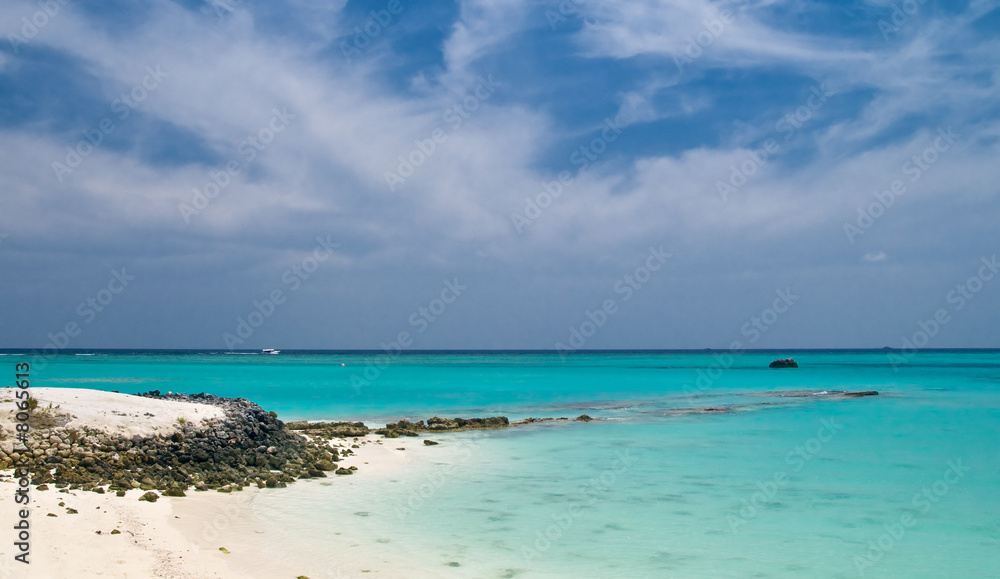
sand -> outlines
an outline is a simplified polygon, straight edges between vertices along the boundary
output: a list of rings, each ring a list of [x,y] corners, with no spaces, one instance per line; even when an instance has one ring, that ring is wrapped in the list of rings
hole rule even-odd
[[[30,394],[39,401],[39,408],[47,409],[51,406],[55,414],[68,414],[70,419],[64,427],[80,429],[85,426],[127,436],[169,435],[179,430],[178,418],[193,423],[224,417],[224,412],[218,406],[146,398],[132,395],[84,389],[64,388],[30,388]],[[11,430],[15,419],[14,388],[0,388],[0,426],[6,431]]]
[[[349,536],[331,537],[330,548],[339,551],[337,569],[317,569],[302,552],[293,556],[295,546],[287,544],[284,531],[256,518],[249,507],[259,494],[278,490],[250,488],[231,493],[188,491],[188,497],[161,497],[155,504],[137,500],[144,492],[131,490],[124,497],[77,490],[62,490],[51,487],[43,492],[32,487],[29,519],[31,526],[29,565],[14,561],[14,549],[11,539],[0,543],[0,577],[219,578],[269,578],[307,576],[311,579],[351,577],[410,577],[435,576],[420,573],[383,551],[356,549]],[[221,411],[211,406],[158,400],[83,389],[33,388],[31,394],[73,416],[67,427],[86,426],[124,434],[170,434],[180,416],[192,421],[221,416]],[[333,443],[344,446],[358,445],[353,456],[345,457],[338,466],[359,468],[354,475],[300,481],[292,484],[343,484],[345,491],[367,480],[398,472],[420,454],[432,453],[436,447],[424,447],[422,438],[385,439],[372,434],[357,441],[347,439]],[[16,523],[21,506],[14,503],[16,484],[9,470],[0,472],[0,520],[6,525]],[[12,406],[10,388],[0,392],[0,403]],[[11,419],[7,412],[0,412],[0,421]]]

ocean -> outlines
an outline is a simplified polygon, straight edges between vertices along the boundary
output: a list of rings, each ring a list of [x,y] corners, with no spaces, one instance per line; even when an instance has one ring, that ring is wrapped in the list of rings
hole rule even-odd
[[[283,352],[279,355],[215,352],[70,352],[40,360],[32,370],[33,386],[89,388],[134,393],[153,390],[246,397],[285,419],[364,420],[368,425],[434,416],[595,417],[594,422],[552,421],[500,430],[434,435],[442,443],[396,475],[371,479],[348,477],[305,481],[260,493],[252,505],[256,515],[283,529],[296,551],[326,562],[329,577],[353,577],[323,545],[346,534],[355,544],[408,560],[423,573],[445,577],[796,577],[829,578],[872,577],[983,578],[1000,576],[1000,351],[718,351],[662,352],[456,352]],[[794,356],[799,369],[769,369],[769,361]],[[32,356],[9,350],[0,353],[0,364],[24,361]],[[871,390],[880,395],[846,399],[837,392]]]

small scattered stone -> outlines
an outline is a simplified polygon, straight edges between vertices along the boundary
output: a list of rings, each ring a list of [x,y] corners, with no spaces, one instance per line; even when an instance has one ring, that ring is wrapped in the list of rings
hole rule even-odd
[[[230,554],[230,551],[224,547],[219,547],[219,549],[222,553],[226,554]]]
[[[110,534],[112,535],[121,534],[121,532],[117,529],[113,529]]]

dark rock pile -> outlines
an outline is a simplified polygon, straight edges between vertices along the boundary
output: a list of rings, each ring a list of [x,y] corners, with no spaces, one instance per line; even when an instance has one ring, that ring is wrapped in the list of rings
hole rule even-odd
[[[226,417],[198,424],[178,423],[179,431],[167,436],[125,437],[87,428],[82,430],[68,429],[57,424],[32,431],[28,468],[34,484],[53,483],[58,487],[68,486],[90,491],[108,485],[110,490],[159,489],[169,496],[181,496],[192,486],[199,490],[216,489],[226,493],[256,483],[260,488],[282,486],[298,478],[325,477],[324,471],[336,470],[339,458],[336,449],[318,445],[287,429],[276,415],[243,398],[232,399],[203,394],[188,395],[178,394],[163,395],[157,390],[140,395],[149,398],[208,404],[221,407]],[[17,463],[23,458],[17,452],[0,458],[2,462]]]

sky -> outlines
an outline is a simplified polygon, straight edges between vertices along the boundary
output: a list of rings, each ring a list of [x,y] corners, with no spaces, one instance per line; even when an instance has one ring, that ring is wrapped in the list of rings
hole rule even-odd
[[[172,0],[83,2],[6,0],[0,14],[0,348],[414,349],[931,348],[1000,346],[1000,220],[1000,2],[703,0],[439,0]]]

